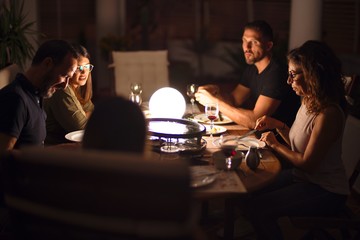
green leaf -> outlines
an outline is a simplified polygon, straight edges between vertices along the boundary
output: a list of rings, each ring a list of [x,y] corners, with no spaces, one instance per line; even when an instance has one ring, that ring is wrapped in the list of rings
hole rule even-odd
[[[12,63],[18,64],[23,69],[27,60],[32,58],[34,54],[35,50],[31,43],[30,43],[29,39],[35,39],[35,36],[41,36],[40,33],[32,29],[35,23],[36,22],[26,22],[26,14],[24,14],[24,0],[9,0],[7,5],[5,0],[0,7],[0,53],[0,69]]]

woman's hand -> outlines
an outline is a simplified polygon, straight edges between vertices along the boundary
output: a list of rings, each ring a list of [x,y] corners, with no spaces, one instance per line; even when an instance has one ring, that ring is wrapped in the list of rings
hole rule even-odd
[[[262,133],[261,138],[260,136],[260,141],[262,141],[266,143],[266,145],[270,147],[270,148],[274,148],[275,145],[279,144],[279,143],[275,136],[273,132],[269,131],[269,132]]]
[[[277,126],[275,125],[277,120],[276,120],[273,118],[269,117],[265,115],[256,120],[255,129],[261,131],[268,129],[273,129]]]

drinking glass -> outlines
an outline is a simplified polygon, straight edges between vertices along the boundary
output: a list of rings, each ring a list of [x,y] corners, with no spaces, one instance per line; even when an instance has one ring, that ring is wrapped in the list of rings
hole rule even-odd
[[[221,134],[219,138],[219,144],[222,151],[225,155],[227,157],[233,156],[237,153],[236,152],[238,145],[236,138],[236,136],[227,134]]]
[[[191,84],[187,85],[187,95],[190,99],[192,107],[192,115],[194,115],[194,109],[195,97],[195,93],[196,93],[198,89],[198,85],[196,84]]]
[[[129,98],[129,100],[139,105],[139,107],[142,103],[142,99],[141,94],[136,94],[130,93]]]
[[[131,83],[130,87],[131,91],[131,93],[133,93],[135,95],[140,95],[142,92],[142,85],[139,83]]]
[[[131,83],[130,88],[131,91],[129,96],[129,100],[139,105],[140,106],[142,102],[142,95],[141,97],[142,89],[142,85],[139,83]]]
[[[210,136],[212,139],[213,135],[212,132],[214,125],[214,120],[216,120],[218,116],[219,112],[219,108],[217,103],[208,103],[206,104],[205,105],[205,111],[206,115],[211,122],[210,127]]]

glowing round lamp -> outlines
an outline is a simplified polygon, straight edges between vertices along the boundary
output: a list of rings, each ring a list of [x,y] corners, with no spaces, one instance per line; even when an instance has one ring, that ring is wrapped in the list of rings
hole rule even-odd
[[[149,109],[151,117],[156,118],[182,118],[185,112],[186,108],[186,103],[184,98],[182,94],[177,90],[173,88],[168,87],[164,87],[156,91],[151,97],[149,101]]]

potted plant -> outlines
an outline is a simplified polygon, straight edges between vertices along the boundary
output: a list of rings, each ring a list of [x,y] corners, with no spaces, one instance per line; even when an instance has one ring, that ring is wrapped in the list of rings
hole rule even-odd
[[[38,32],[31,29],[35,22],[27,22],[26,17],[24,13],[24,0],[9,0],[7,1],[2,1],[0,8],[0,70],[12,64],[16,64],[23,69],[27,60],[32,58],[34,52],[34,48],[28,38],[29,37],[33,37]]]

